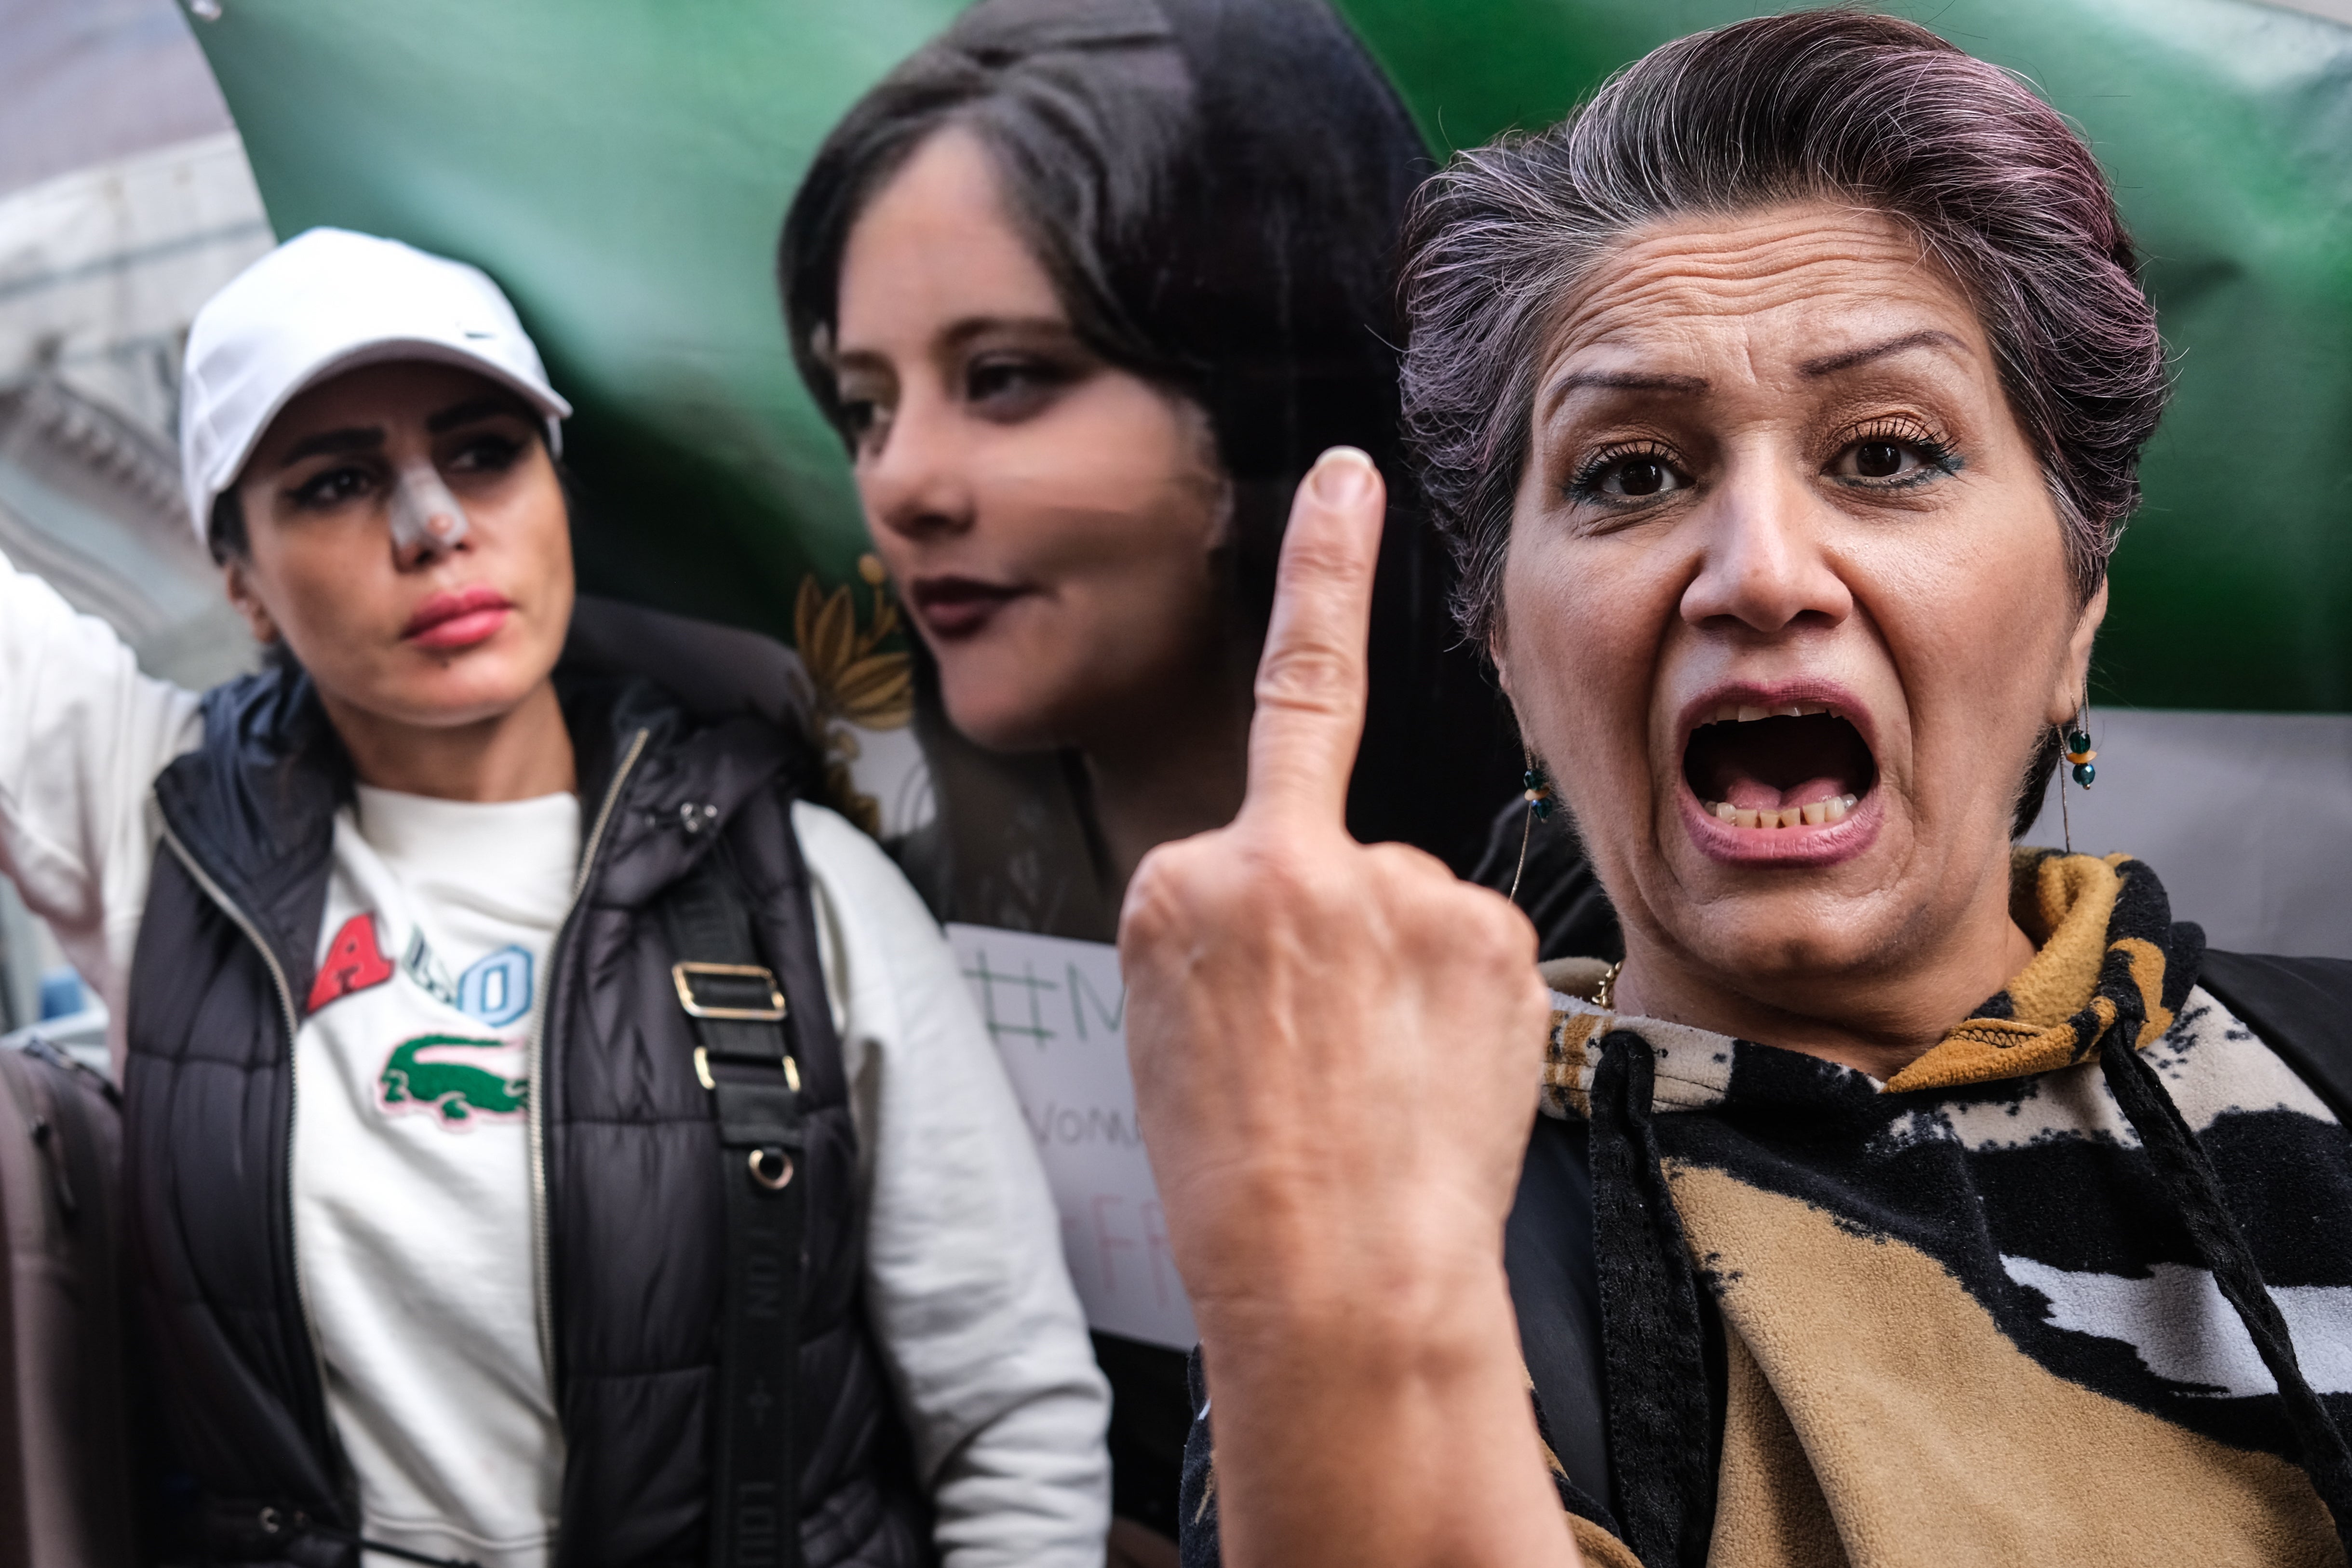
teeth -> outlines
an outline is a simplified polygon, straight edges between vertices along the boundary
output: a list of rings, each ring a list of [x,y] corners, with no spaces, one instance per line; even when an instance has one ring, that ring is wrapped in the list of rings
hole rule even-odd
[[[1790,703],[1769,706],[1756,705],[1725,704],[1718,706],[1705,723],[1748,723],[1769,717],[1798,717],[1829,714],[1832,711],[1827,705],[1813,703]]]
[[[1834,824],[1844,820],[1858,805],[1859,795],[1848,793],[1793,807],[1769,810],[1737,809],[1726,801],[1703,802],[1704,809],[1718,820],[1734,826],[1753,829],[1782,829],[1801,826]]]

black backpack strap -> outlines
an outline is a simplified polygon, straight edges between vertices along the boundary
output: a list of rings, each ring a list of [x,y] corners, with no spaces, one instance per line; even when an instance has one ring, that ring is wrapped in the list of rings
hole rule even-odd
[[[694,1023],[696,1073],[713,1101],[727,1234],[710,1525],[712,1568],[797,1568],[801,1561],[794,1415],[806,1182],[796,1178],[804,1146],[797,1065],[791,1052],[784,988],[755,947],[749,900],[723,839],[666,895],[662,911],[676,960],[671,972],[680,1005]]]
[[[2244,955],[2208,949],[2198,981],[2302,1077],[2347,1128],[2352,1128],[2352,960]]]

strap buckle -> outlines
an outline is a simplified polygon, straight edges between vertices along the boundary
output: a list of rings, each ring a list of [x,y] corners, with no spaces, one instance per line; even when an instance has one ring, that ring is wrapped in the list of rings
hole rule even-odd
[[[689,1017],[713,1020],[773,1023],[786,1018],[786,1001],[773,972],[764,966],[680,961],[671,967],[673,982],[683,1009]],[[702,998],[698,982],[711,980],[726,983],[737,1006]],[[763,991],[768,998],[764,1006],[755,1004],[758,993]],[[750,990],[754,1005],[740,1005]]]
[[[707,1046],[697,1045],[692,1060],[698,1081],[707,1092],[716,1092],[719,1084],[710,1070],[711,1053]],[[782,1066],[788,1088],[796,1094],[802,1092],[802,1081],[795,1059],[790,1053],[782,1057]],[[775,1065],[772,1058],[750,1059],[731,1054],[722,1057],[723,1061],[742,1061],[748,1060],[757,1061],[762,1065]]]

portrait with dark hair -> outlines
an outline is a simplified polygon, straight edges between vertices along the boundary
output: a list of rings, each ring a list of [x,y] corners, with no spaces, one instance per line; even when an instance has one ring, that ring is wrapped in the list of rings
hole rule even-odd
[[[1408,195],[1435,163],[1382,71],[1323,0],[988,0],[893,71],[850,110],[818,152],[783,227],[779,274],[802,377],[848,448],[869,530],[916,630],[918,727],[938,814],[893,848],[942,920],[1107,943],[1135,865],[1154,845],[1224,824],[1240,804],[1255,674],[1292,493],[1326,447],[1360,447],[1387,476],[1391,499],[1373,617],[1370,717],[1348,800],[1350,829],[1363,841],[1405,841],[1468,871],[1524,767],[1499,694],[1449,617],[1454,574],[1403,473],[1398,440],[1396,244]],[[1180,1355],[1108,1339],[1118,1511],[1170,1536],[1184,1416]]]
[[[903,851],[942,917],[1098,940],[1111,936],[1126,875],[1151,843],[1223,821],[1237,801],[1252,674],[1270,599],[1276,550],[1296,485],[1326,446],[1360,446],[1389,476],[1393,501],[1375,622],[1374,704],[1350,798],[1350,823],[1363,839],[1412,841],[1467,870],[1496,808],[1517,793],[1516,746],[1489,680],[1445,613],[1454,570],[1422,517],[1398,459],[1394,256],[1406,196],[1434,162],[1381,69],[1321,0],[1222,5],[1177,0],[997,0],[977,6],[859,100],[819,151],[784,227],[780,274],[802,375],[850,449],[874,536],[919,630],[918,722],[936,779],[940,817]],[[983,200],[1049,290],[1054,341],[967,352],[961,384],[940,389],[973,423],[1026,424],[1074,381],[1103,373],[1138,382],[1167,405],[1158,466],[1135,451],[1076,452],[1051,434],[994,472],[977,444],[950,459],[928,439],[919,389],[853,334],[860,223],[950,155],[936,180],[990,183]],[[1108,503],[1076,484],[1080,465],[1121,497]],[[996,544],[992,513],[1015,518],[1021,534]]]

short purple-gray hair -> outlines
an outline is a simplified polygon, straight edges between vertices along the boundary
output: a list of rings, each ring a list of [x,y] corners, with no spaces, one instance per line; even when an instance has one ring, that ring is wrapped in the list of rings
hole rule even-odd
[[[2138,452],[2155,429],[2169,387],[2155,313],[2137,279],[2135,249],[2092,152],[2018,77],[1969,56],[1915,23],[1832,9],[1755,19],[1668,43],[1627,68],[1555,129],[1459,154],[1418,193],[1409,225],[1402,285],[1410,337],[1402,368],[1405,423],[1432,508],[1463,567],[1455,611],[1467,633],[1484,643],[1494,630],[1515,494],[1528,456],[1539,354],[1565,304],[1601,255],[1631,230],[1675,215],[1736,213],[1791,201],[1831,200],[1877,210],[1905,225],[1969,295],[1991,344],[2008,401],[2038,457],[2060,517],[2075,591],[2085,600],[2102,580],[2120,528],[2138,501]]]

